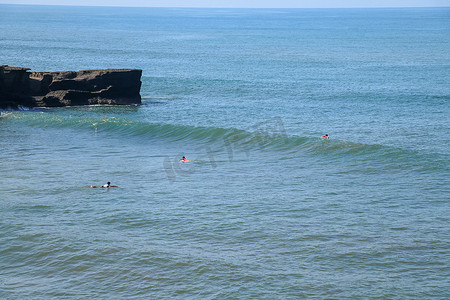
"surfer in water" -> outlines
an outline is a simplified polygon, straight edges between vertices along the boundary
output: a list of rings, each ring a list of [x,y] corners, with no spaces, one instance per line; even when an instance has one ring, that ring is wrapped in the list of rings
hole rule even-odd
[[[324,138],[329,139],[329,138],[328,134],[326,134],[323,136],[321,137]]]
[[[182,162],[190,162],[190,160],[186,159],[184,155],[179,161]]]
[[[119,187],[117,186],[111,185],[110,181],[109,183],[108,181],[107,184],[100,186],[95,186],[91,185],[91,188],[104,188]]]

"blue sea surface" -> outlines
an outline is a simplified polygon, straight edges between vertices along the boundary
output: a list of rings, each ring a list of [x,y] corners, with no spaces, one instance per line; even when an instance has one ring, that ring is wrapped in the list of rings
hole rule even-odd
[[[356,9],[226,9],[124,8],[0,5],[0,64],[27,67],[35,71],[55,71],[114,68],[142,68],[141,106],[98,106],[0,111],[0,299],[92,298],[113,299],[290,299],[313,298],[340,299],[376,298],[385,299],[450,299],[450,162],[450,8]],[[91,189],[90,185],[104,185],[108,180],[119,188]],[[183,155],[194,161],[182,164],[178,161]]]

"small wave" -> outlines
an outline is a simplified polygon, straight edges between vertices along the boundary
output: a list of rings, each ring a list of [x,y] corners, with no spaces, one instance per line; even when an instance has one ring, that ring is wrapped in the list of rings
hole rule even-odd
[[[142,99],[147,99],[154,100],[152,99],[165,100],[171,100],[175,98],[172,96],[143,96]]]
[[[178,98],[174,96],[157,96],[145,95],[141,97],[142,99],[142,104],[140,105],[147,105],[163,103],[167,103],[170,101],[177,100]]]

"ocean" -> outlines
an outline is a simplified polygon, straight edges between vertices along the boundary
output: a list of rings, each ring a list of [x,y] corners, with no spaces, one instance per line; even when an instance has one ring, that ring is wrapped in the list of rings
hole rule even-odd
[[[450,8],[356,9],[215,9],[79,7],[0,5],[0,64],[32,68],[32,72],[116,68],[142,68],[141,106],[97,106],[3,110],[0,115],[0,298],[5,299],[357,299],[450,299],[450,166],[449,162],[450,128]],[[92,189],[90,185],[102,185],[109,181],[118,188]],[[180,163],[182,155],[193,162]]]

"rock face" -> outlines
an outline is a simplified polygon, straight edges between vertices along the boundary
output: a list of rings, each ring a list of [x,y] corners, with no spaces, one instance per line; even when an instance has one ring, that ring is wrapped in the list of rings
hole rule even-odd
[[[12,107],[14,108],[20,105],[30,107],[53,107],[87,105],[101,104],[122,105],[140,104],[141,100],[140,91],[142,70],[134,69],[117,69],[95,70],[75,71],[53,72],[28,72],[29,69],[25,68],[0,65],[0,108]]]

